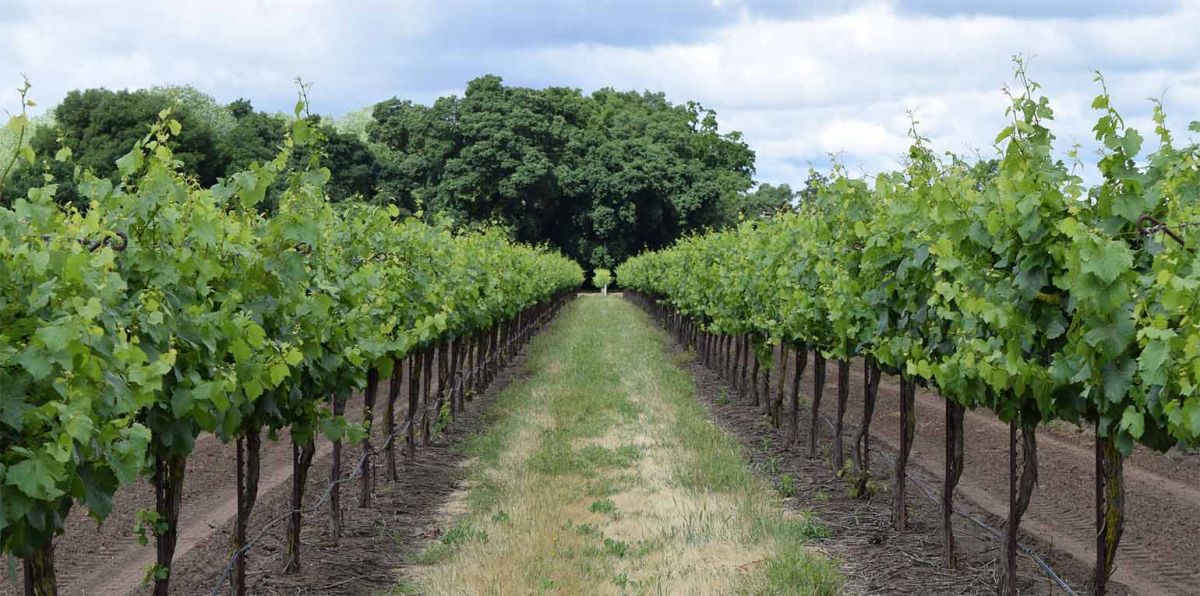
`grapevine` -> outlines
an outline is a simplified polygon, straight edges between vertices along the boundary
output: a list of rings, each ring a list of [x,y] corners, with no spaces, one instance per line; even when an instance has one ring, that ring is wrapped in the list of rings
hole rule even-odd
[[[1155,104],[1158,150],[1141,159],[1143,138],[1112,109],[1104,84],[1092,107],[1100,113],[1094,131],[1103,148],[1096,164],[1103,178],[1091,187],[1054,154],[1053,111],[1018,59],[1008,112],[1009,125],[994,139],[1000,154],[994,165],[935,155],[914,125],[904,168],[865,180],[848,177],[839,166],[793,212],[743,224],[735,230],[687,238],[671,247],[633,257],[616,269],[621,283],[702,351],[754,403],[763,376],[745,355],[771,344],[814,351],[814,384],[809,452],[816,454],[817,420],[826,357],[845,365],[852,358],[862,358],[867,368],[863,420],[854,442],[853,491],[861,495],[867,490],[866,441],[880,369],[901,376],[901,445],[893,487],[896,529],[905,530],[904,464],[915,427],[911,401],[914,385],[934,387],[946,401],[946,469],[943,490],[944,562],[953,567],[955,546],[950,521],[955,487],[963,469],[962,424],[964,409],[985,408],[1010,425],[1010,504],[1000,592],[1015,593],[1016,531],[1038,478],[1036,428],[1057,419],[1096,429],[1097,555],[1095,585],[1102,592],[1112,568],[1125,512],[1121,464],[1136,442],[1157,450],[1200,444],[1200,274],[1200,241],[1191,226],[1200,211],[1200,145],[1174,146],[1162,109]],[[841,431],[847,376],[841,370],[832,450],[834,470],[843,470]],[[796,429],[798,391],[793,388],[793,425]],[[799,384],[803,358],[797,357],[795,383]]]
[[[0,412],[0,545],[25,561],[27,587],[35,594],[55,594],[52,545],[70,508],[81,503],[99,521],[111,511],[117,490],[145,472],[156,489],[156,510],[139,515],[143,537],[156,542],[157,563],[149,572],[157,594],[168,593],[187,457],[202,433],[237,444],[238,510],[233,544],[234,592],[245,593],[246,526],[256,498],[261,439],[287,429],[294,446],[295,467],[288,568],[299,569],[299,510],[317,433],[334,440],[367,440],[377,387],[416,354],[447,356],[446,346],[487,335],[495,344],[472,343],[474,358],[488,350],[511,350],[512,337],[530,327],[514,323],[528,312],[539,311],[584,280],[580,266],[549,250],[512,244],[501,231],[457,232],[448,225],[400,217],[399,211],[360,204],[330,204],[323,189],[331,173],[321,166],[321,136],[308,120],[303,96],[280,154],[207,188],[184,175],[170,147],[182,128],[166,109],[148,134],[119,161],[120,184],[82,172],[76,182],[88,205],[86,213],[54,203],[54,180],[0,209],[0,323],[0,371],[7,391]],[[366,416],[360,425],[339,415],[352,392],[366,389]],[[279,192],[277,213],[266,215],[258,209],[271,192]],[[397,383],[391,384],[386,423],[392,426]],[[340,519],[335,482],[331,518]],[[363,504],[369,505],[369,479],[364,479]]]

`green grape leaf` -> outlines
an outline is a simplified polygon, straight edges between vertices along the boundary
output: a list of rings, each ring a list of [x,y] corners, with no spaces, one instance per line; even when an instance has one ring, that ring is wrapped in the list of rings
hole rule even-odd
[[[290,369],[285,363],[276,363],[270,367],[269,372],[270,380],[272,386],[279,386],[290,374]]]
[[[1144,433],[1144,415],[1131,406],[1126,409],[1123,414],[1119,425],[1121,429],[1126,431],[1135,439],[1140,439]]]
[[[25,349],[17,358],[18,362],[27,370],[34,379],[39,381],[44,379],[51,373],[52,365],[50,361],[42,351],[31,349]]]
[[[1124,272],[1128,271],[1133,265],[1132,253],[1124,243],[1115,241],[1101,241],[1098,250],[1094,251],[1082,264],[1082,271],[1093,274],[1106,283],[1111,283]]]
[[[40,452],[8,468],[5,479],[6,484],[15,486],[24,494],[29,497],[40,500],[48,500],[60,497],[65,493],[56,484],[66,479],[66,471],[64,465],[43,452]]]
[[[144,160],[140,145],[127,153],[116,161],[118,171],[122,177],[127,177],[131,176],[142,167]]]
[[[1169,356],[1169,343],[1162,340],[1153,340],[1143,350],[1138,360],[1138,366],[1142,380],[1150,385],[1161,385],[1166,383],[1168,374],[1166,363]]]
[[[54,352],[60,352],[66,349],[67,345],[72,341],[78,337],[76,328],[59,325],[39,328],[35,334],[40,339],[49,351]]]

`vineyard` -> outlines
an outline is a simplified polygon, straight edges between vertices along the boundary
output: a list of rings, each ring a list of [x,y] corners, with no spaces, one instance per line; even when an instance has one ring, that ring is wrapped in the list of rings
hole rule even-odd
[[[576,300],[585,269],[554,248],[518,242],[512,227],[423,210],[422,196],[448,201],[474,174],[427,184],[412,204],[331,199],[328,138],[309,108],[304,84],[274,157],[205,184],[176,151],[184,124],[168,107],[106,178],[76,164],[65,141],[53,157],[33,154],[26,111],[7,123],[0,175],[0,548],[8,560],[5,578],[31,595],[140,589],[166,593],[357,592],[365,587],[430,592],[746,591],[758,593],[855,591],[854,562],[827,551],[856,530],[870,546],[937,527],[936,562],[921,564],[913,542],[882,546],[934,579],[908,590],[872,576],[862,591],[1030,591],[1018,566],[1036,567],[1052,590],[1074,595],[1082,574],[1059,574],[1044,545],[1089,560],[1092,592],[1189,593],[1200,589],[1195,564],[1200,395],[1200,143],[1177,141],[1158,102],[1154,103],[1154,148],[1118,114],[1101,77],[1093,104],[1098,157],[1058,158],[1050,105],[1019,61],[995,161],[937,154],[914,119],[902,168],[865,179],[836,165],[783,208],[734,210],[741,223],[695,234],[680,224],[614,269],[593,268],[596,295]],[[699,162],[705,146],[746,149],[737,134],[717,136],[714,114],[659,105],[675,125],[703,115],[705,138],[672,144]],[[822,525],[820,505],[822,474],[855,505],[852,515]],[[407,148],[412,105],[384,103],[383,122]],[[602,265],[618,255],[581,237],[562,241]],[[22,196],[3,196],[11,172],[28,180],[33,169],[41,183]],[[982,566],[968,523],[999,544]],[[886,533],[858,521],[885,500]],[[118,563],[138,568],[136,583],[123,576],[92,586]],[[1088,466],[1085,490],[1063,480],[1081,458]],[[999,444],[989,462],[969,455],[974,443]],[[597,211],[635,227],[637,210]],[[1048,518],[1036,519],[1044,496],[1060,499]],[[780,473],[781,452],[791,463],[809,478]],[[923,494],[936,501],[936,521],[917,505]],[[1164,473],[1157,453],[1185,462]],[[316,557],[321,585],[302,575]],[[704,195],[718,204],[737,184]],[[569,192],[592,192],[572,174]],[[464,511],[442,515],[458,498]]]
[[[957,565],[953,521],[956,487],[963,473],[964,417],[968,410],[985,410],[1007,425],[1007,508],[999,591],[1014,594],[1019,527],[1039,480],[1038,449],[1039,428],[1060,421],[1094,430],[1094,591],[1104,594],[1126,523],[1125,461],[1137,445],[1159,451],[1200,445],[1200,241],[1194,230],[1200,222],[1200,146],[1176,146],[1160,105],[1154,111],[1158,149],[1143,155],[1144,140],[1111,106],[1107,89],[1096,97],[1099,182],[1088,186],[1071,166],[1055,159],[1051,107],[1018,63],[1016,88],[1010,92],[1009,125],[994,139],[1002,154],[994,168],[934,154],[914,124],[904,169],[863,180],[839,170],[792,214],[742,223],[737,229],[690,237],[669,248],[632,258],[617,269],[616,277],[635,300],[651,311],[776,425],[788,424],[795,439],[801,428],[800,382],[807,371],[813,383],[807,421],[808,454],[815,457],[828,360],[837,362],[836,409],[829,452],[830,466],[848,482],[851,495],[870,497],[871,423],[883,374],[899,375],[899,440],[890,486],[895,530],[907,531],[910,495],[907,468],[916,430],[915,397],[918,387],[936,391],[944,405],[945,440],[941,498],[943,566]],[[853,436],[846,436],[851,361],[864,362],[862,411]],[[769,378],[785,379],[792,366],[792,387]]]
[[[552,251],[511,243],[501,230],[453,231],[447,226],[399,216],[398,210],[350,203],[331,205],[322,189],[331,173],[321,165],[320,132],[309,125],[303,97],[278,156],[205,189],[183,173],[169,143],[181,125],[165,110],[149,134],[118,162],[121,184],[82,172],[77,186],[89,207],[84,211],[54,203],[55,180],[0,209],[0,322],[0,369],[6,393],[0,408],[0,537],[4,551],[23,560],[26,594],[56,594],[54,550],[70,511],[79,505],[100,522],[115,508],[114,495],[144,474],[154,488],[153,508],[137,513],[138,532],[155,550],[156,562],[147,572],[155,594],[168,594],[190,455],[207,435],[236,445],[236,523],[229,560],[213,592],[225,585],[246,594],[246,555],[263,531],[287,532],[286,571],[299,570],[303,516],[325,506],[335,538],[342,525],[341,487],[360,481],[359,506],[370,506],[377,456],[390,479],[396,478],[398,452],[411,453],[450,422],[583,281],[581,267]],[[292,442],[292,499],[289,513],[261,529],[247,527],[258,493],[263,437]],[[303,494],[320,435],[333,442],[328,489],[321,495]],[[343,443],[362,443],[362,455],[357,462],[342,462]],[[361,421],[350,422],[345,415],[349,399],[362,395]],[[269,191],[281,196],[276,212],[264,215],[258,207]],[[22,113],[7,125],[21,134],[29,121]],[[12,157],[34,163],[26,147]],[[66,148],[55,158],[70,159]]]

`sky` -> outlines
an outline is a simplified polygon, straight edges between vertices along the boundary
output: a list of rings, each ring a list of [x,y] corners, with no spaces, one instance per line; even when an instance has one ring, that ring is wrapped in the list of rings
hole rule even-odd
[[[32,95],[46,110],[71,89],[103,86],[114,89],[190,83],[225,103],[245,96],[262,110],[291,110],[297,75],[314,84],[310,96],[315,112],[339,115],[393,96],[427,102],[440,95],[461,93],[469,79],[492,72],[514,85],[577,87],[588,93],[602,87],[662,91],[674,102],[696,101],[717,111],[722,130],[740,130],[757,154],[757,180],[801,184],[811,166],[825,169],[834,158],[853,172],[870,173],[897,166],[909,141],[910,115],[938,150],[993,155],[993,138],[1006,123],[1004,86],[1012,84],[1012,55],[1023,54],[1055,111],[1059,151],[1093,152],[1091,98],[1099,91],[1092,69],[1103,72],[1115,104],[1129,123],[1151,138],[1149,97],[1162,97],[1176,136],[1187,138],[1186,123],[1200,118],[1200,0],[912,0],[794,0],[391,0],[0,0],[0,90],[0,106],[12,110],[22,73],[32,79]]]

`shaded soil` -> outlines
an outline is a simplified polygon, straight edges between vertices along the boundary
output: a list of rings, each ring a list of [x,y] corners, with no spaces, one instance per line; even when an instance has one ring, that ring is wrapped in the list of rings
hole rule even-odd
[[[329,530],[328,504],[304,516],[300,574],[284,575],[286,519],[263,531],[265,525],[286,515],[290,508],[292,465],[290,440],[284,431],[277,441],[263,441],[259,496],[248,526],[251,541],[262,532],[248,556],[247,587],[251,594],[369,594],[390,589],[399,581],[395,571],[409,554],[428,540],[424,535],[440,521],[438,508],[460,485],[462,456],[453,448],[461,439],[483,427],[486,404],[518,375],[524,360],[523,351],[497,376],[484,394],[468,401],[464,412],[426,447],[419,444],[412,460],[397,450],[398,481],[387,480],[382,452],[372,456],[374,477],[372,508],[359,509],[360,479],[342,485],[343,536],[335,541]],[[236,506],[235,448],[206,435],[198,439],[195,452],[188,460],[180,519],[180,534],[170,588],[173,594],[209,594],[217,586],[230,556]],[[64,536],[56,543],[56,567],[61,595],[150,593],[150,586],[142,582],[147,568],[154,563],[153,539],[143,547],[133,531],[138,510],[154,508],[153,486],[143,480],[120,490],[108,521],[99,526],[79,508],[70,514]],[[318,442],[305,493],[306,508],[325,492],[330,482],[331,444],[322,437]],[[381,417],[389,383],[381,381],[372,443],[381,446],[384,436]],[[342,446],[342,476],[349,474],[362,455],[360,444]],[[21,593],[20,565],[14,578],[0,574],[0,595]],[[346,419],[361,421],[362,395],[355,395],[346,406]],[[398,428],[403,424],[408,379],[405,375],[397,405]],[[226,580],[219,593],[229,593],[229,584]]]
[[[834,534],[823,546],[846,563],[850,591],[904,593],[993,593],[1002,540],[960,515],[955,521],[960,553],[960,571],[946,569],[940,563],[940,495],[944,457],[944,403],[938,395],[918,389],[916,400],[917,433],[909,461],[909,505],[913,531],[900,535],[891,528],[891,488],[895,451],[899,444],[899,379],[883,376],[872,426],[872,477],[881,484],[869,499],[850,499],[849,484],[832,473],[828,462],[836,404],[836,362],[829,362],[821,412],[826,422],[820,425],[822,454],[813,461],[807,457],[807,431],[813,367],[811,357],[802,382],[799,444],[789,444],[788,431],[773,429],[757,407],[736,396],[726,399],[729,390],[716,374],[694,362],[691,366],[701,397],[721,424],[742,439],[752,460],[776,480],[789,474],[798,487],[792,500],[799,509],[815,509]],[[1162,455],[1139,448],[1126,462],[1127,518],[1110,594],[1200,594],[1200,568],[1195,567],[1200,547],[1200,455],[1175,451]],[[1093,549],[1093,434],[1066,424],[1039,429],[1040,481],[1021,526],[1021,540],[1080,593],[1090,590]],[[968,412],[965,421],[965,468],[955,499],[962,512],[996,529],[1002,528],[1007,509],[1007,426],[986,412]],[[847,458],[862,410],[862,364],[853,361],[846,423]],[[1063,593],[1031,559],[1020,558],[1022,593]],[[783,425],[787,427],[792,413],[785,411]]]
[[[386,480],[382,455],[372,458],[375,475],[372,508],[358,508],[359,480],[342,487],[343,536],[336,541],[329,532],[328,507],[306,516],[302,537],[302,573],[282,575],[285,554],[284,523],[267,533],[251,553],[247,579],[250,594],[373,594],[394,587],[399,580],[396,569],[418,548],[427,542],[429,532],[441,522],[439,508],[453,492],[460,490],[462,457],[455,448],[462,438],[482,428],[485,406],[516,376],[519,363],[502,372],[483,396],[468,403],[466,411],[428,446],[418,448],[414,459],[398,456],[398,482]],[[215,529],[191,554],[176,563],[178,582],[207,591],[217,582],[229,552],[228,545],[233,527],[232,519]],[[290,495],[290,466],[288,483],[262,495],[250,523],[253,536],[265,523],[288,512]],[[328,485],[329,456],[315,458],[306,493],[309,501]],[[356,446],[343,450],[343,473],[360,458],[361,450]],[[196,593],[193,588],[176,593]]]

